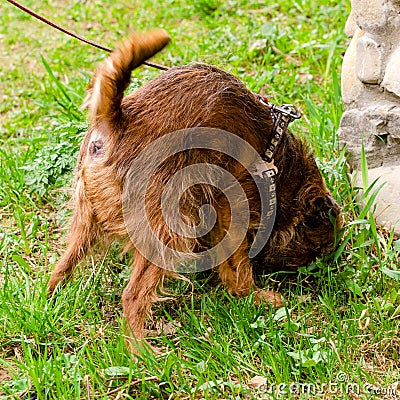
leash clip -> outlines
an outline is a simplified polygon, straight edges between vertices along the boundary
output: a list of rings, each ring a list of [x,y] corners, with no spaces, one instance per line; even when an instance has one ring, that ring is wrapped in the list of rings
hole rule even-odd
[[[290,117],[290,119],[289,123],[293,121],[294,120],[299,119],[301,118],[301,114],[299,112],[293,105],[289,104],[284,104],[280,106],[278,106],[274,104],[268,103],[271,104],[270,108],[273,113],[280,113],[289,117]]]

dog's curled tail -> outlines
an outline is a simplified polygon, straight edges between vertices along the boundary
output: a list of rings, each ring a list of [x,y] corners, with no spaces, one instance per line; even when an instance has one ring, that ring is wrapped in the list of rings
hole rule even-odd
[[[110,55],[107,59],[98,66],[91,83],[88,88],[88,95],[83,104],[83,108],[88,108],[90,121],[94,122],[99,119],[108,123],[113,124],[118,121],[121,111],[121,102],[123,97],[124,91],[130,83],[131,71],[161,50],[167,45],[170,39],[166,31],[161,29],[157,29],[144,33],[138,33],[134,34],[126,40],[115,50]]]

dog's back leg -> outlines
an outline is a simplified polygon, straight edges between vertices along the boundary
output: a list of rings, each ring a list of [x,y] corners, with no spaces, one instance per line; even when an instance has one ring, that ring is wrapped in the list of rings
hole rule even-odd
[[[127,341],[128,347],[133,353],[137,353],[137,346],[143,338],[144,325],[146,316],[150,311],[151,303],[157,299],[157,288],[163,280],[163,278],[168,272],[153,264],[144,257],[136,250],[134,257],[134,268],[129,282],[124,290],[122,298],[124,315],[128,324],[128,337]]]
[[[58,261],[49,281],[48,288],[50,294],[52,294],[59,283],[64,282],[72,273],[75,267],[85,256],[98,239],[99,234],[99,230],[94,217],[92,209],[88,201],[84,195],[82,186],[79,186],[79,180],[76,192],[78,198],[76,202],[77,206],[73,216],[67,239],[68,246],[62,258]]]

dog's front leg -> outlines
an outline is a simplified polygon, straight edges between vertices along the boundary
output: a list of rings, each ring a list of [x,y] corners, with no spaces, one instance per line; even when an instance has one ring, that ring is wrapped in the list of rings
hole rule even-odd
[[[282,306],[282,301],[279,294],[272,291],[258,289],[254,281],[253,272],[248,253],[249,249],[247,237],[243,239],[239,246],[237,246],[237,239],[234,232],[229,232],[229,226],[231,218],[229,204],[223,199],[219,199],[219,207],[214,207],[217,211],[217,225],[211,237],[211,244],[215,246],[224,239],[226,242],[226,250],[234,250],[231,256],[226,255],[226,259],[218,267],[218,271],[219,277],[226,288],[229,294],[239,297],[247,297],[250,293],[255,292],[254,299],[256,303],[266,303],[278,307]]]
[[[262,289],[258,289],[254,281],[252,268],[248,254],[248,247],[247,240],[246,238],[232,256],[218,267],[219,276],[222,282],[230,294],[239,297],[245,297],[255,291],[254,300],[257,304],[262,303],[269,304],[274,307],[281,307],[283,304],[280,294],[269,290]]]

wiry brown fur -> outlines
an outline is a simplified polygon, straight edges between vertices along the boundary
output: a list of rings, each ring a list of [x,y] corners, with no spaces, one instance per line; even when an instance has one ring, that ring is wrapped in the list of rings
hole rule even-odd
[[[236,134],[262,155],[272,136],[272,120],[269,110],[235,77],[214,67],[199,64],[173,68],[149,82],[129,96],[123,97],[123,92],[129,83],[131,70],[167,44],[168,37],[164,31],[155,31],[145,35],[135,35],[110,56],[96,71],[86,102],[89,112],[91,124],[81,148],[77,167],[75,196],[76,206],[68,239],[68,248],[57,264],[48,285],[51,292],[72,273],[75,266],[102,237],[125,241],[127,248],[132,247],[127,232],[122,211],[122,191],[128,172],[139,153],[156,139],[171,132],[191,127],[208,127],[221,129]],[[275,157],[275,162],[279,172],[276,178],[276,188],[278,207],[275,225],[271,237],[258,258],[258,265],[273,269],[307,264],[331,249],[334,241],[334,227],[330,220],[330,213],[339,227],[339,209],[326,187],[313,158],[301,141],[288,132],[283,138]],[[179,153],[169,158],[154,174],[146,193],[146,211],[130,217],[139,232],[146,217],[161,240],[195,258],[198,251],[214,245],[220,241],[228,230],[231,216],[227,200],[221,193],[207,185],[197,185],[185,192],[181,200],[181,209],[188,223],[193,226],[199,223],[198,209],[204,204],[211,203],[217,212],[217,223],[208,235],[199,239],[183,238],[171,232],[165,225],[160,209],[160,196],[170,176],[186,166],[198,163],[218,165],[235,176],[241,184],[249,201],[251,215],[250,232],[233,255],[217,267],[219,276],[231,295],[245,296],[256,289],[248,251],[252,236],[260,218],[260,200],[255,185],[246,169],[237,162],[219,152],[196,149]],[[166,269],[155,266],[136,250],[134,255],[132,276],[122,296],[124,314],[129,325],[131,342],[142,339],[145,317],[165,276],[171,275],[171,264],[180,260],[165,258]],[[282,303],[277,293],[261,291],[256,295],[276,306]],[[139,187],[147,182],[139,173],[136,179]],[[152,162],[151,158],[143,162],[143,175]],[[148,238],[143,236],[143,242],[147,243]],[[210,180],[214,179],[210,170]]]

